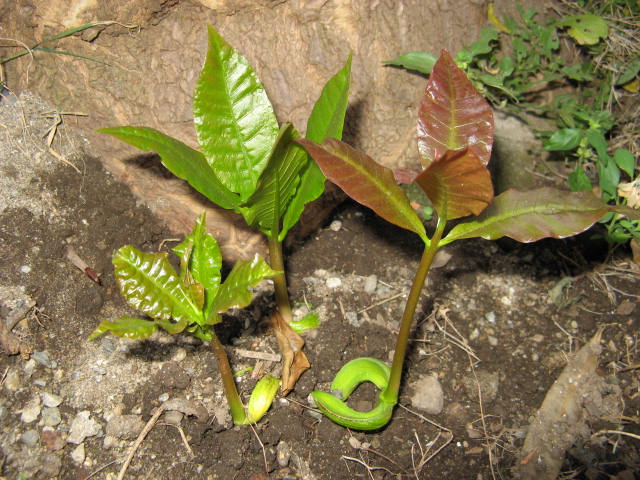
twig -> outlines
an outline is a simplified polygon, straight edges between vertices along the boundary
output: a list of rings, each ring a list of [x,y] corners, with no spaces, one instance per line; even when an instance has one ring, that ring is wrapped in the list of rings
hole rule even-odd
[[[85,476],[85,480],[89,480],[92,477],[96,475],[107,468],[114,464],[118,463],[118,460],[114,460],[104,465],[98,469],[91,473],[86,477]]]
[[[405,296],[407,295],[407,291],[403,291],[401,292],[396,294],[390,297],[388,297],[375,303],[364,308],[356,312],[359,314],[363,313],[378,306],[382,305],[400,297]]]
[[[87,265],[85,261],[81,259],[75,250],[71,245],[67,245],[66,250],[66,256],[69,261],[80,270],[84,273],[92,280],[97,284],[101,285],[101,281],[99,275],[92,268]]]
[[[489,464],[491,473],[493,480],[496,480],[496,477],[493,464],[493,457],[492,448],[489,442],[488,430],[487,429],[483,405],[482,391],[478,377],[473,363],[470,355],[468,354],[469,363],[477,386],[479,406],[481,418],[481,421],[489,459]]]
[[[195,455],[189,444],[185,434],[184,431],[180,425],[172,423],[163,423],[157,425],[171,426],[176,427],[180,435],[184,445],[192,459],[195,458]]]
[[[138,436],[136,440],[132,446],[124,462],[118,475],[116,480],[123,480],[124,476],[129,465],[132,460],[135,453],[142,443],[148,434],[154,426],[161,415],[165,410],[164,404],[157,407],[154,413],[143,429]]]
[[[637,440],[640,440],[640,435],[635,434],[628,432],[617,430],[601,430],[597,432],[596,432],[590,436],[593,437],[602,434],[617,434],[625,436],[628,436]]]
[[[265,470],[265,474],[268,475],[269,473],[269,468],[264,445],[259,436],[257,432],[252,424],[249,424],[249,425],[260,445],[261,446],[264,464]]]
[[[280,354],[276,354],[272,353],[255,351],[237,348],[235,348],[234,352],[243,357],[248,358],[256,359],[271,362],[280,362],[282,358]]]

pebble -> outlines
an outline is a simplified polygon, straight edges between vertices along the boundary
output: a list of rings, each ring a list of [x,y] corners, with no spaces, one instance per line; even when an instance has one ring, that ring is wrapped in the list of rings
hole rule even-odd
[[[492,346],[497,346],[499,343],[498,339],[494,336],[490,335],[489,334],[487,338],[489,343]]]
[[[410,384],[414,392],[411,398],[411,402],[414,407],[432,415],[437,415],[442,412],[444,405],[444,392],[436,374],[431,375],[423,375],[416,381]]]
[[[42,409],[39,397],[35,397],[21,410],[21,421],[24,423],[30,423],[36,420],[40,414]]]
[[[163,419],[165,423],[173,425],[180,425],[181,422],[184,416],[184,414],[178,411],[172,410],[173,411],[169,411],[165,412]]]
[[[20,441],[26,445],[30,447],[31,447],[35,446],[38,442],[39,439],[39,435],[37,431],[33,429],[30,429],[23,433],[20,437]]]
[[[160,395],[159,394],[158,401],[162,402],[166,402],[169,398],[169,394],[165,392]]]
[[[46,446],[48,450],[53,451],[58,451],[65,447],[66,442],[64,434],[56,431],[48,427],[45,427],[42,432],[40,439],[41,443]]]
[[[0,421],[5,419],[4,418],[7,416],[8,412],[7,408],[3,406],[0,405]]]
[[[375,275],[370,275],[365,278],[363,289],[365,293],[373,294],[376,290],[377,284],[377,276]]]
[[[75,417],[72,422],[69,435],[67,439],[67,443],[81,444],[87,437],[91,437],[99,434],[102,429],[101,425],[94,420],[90,418],[90,411],[80,411]]]
[[[31,356],[31,358],[41,365],[47,368],[53,369],[57,367],[57,362],[50,359],[49,353],[45,350],[40,352],[34,352]]]
[[[62,468],[62,461],[61,456],[54,453],[47,453],[41,457],[41,467],[39,473],[44,478],[59,478],[60,472]]]
[[[62,402],[62,397],[48,392],[44,392],[42,395],[42,402],[45,407],[58,407]]]
[[[477,399],[478,397],[478,384],[479,384],[482,394],[483,405],[493,402],[497,396],[500,381],[498,372],[491,372],[483,370],[477,370],[475,377],[472,372],[466,376],[461,380],[470,398]]]
[[[287,467],[289,464],[291,455],[291,451],[289,445],[284,441],[280,441],[276,447],[276,456],[278,464],[281,468]]]
[[[531,340],[536,343],[541,343],[544,339],[545,338],[544,335],[540,334],[536,334],[531,337]]]
[[[11,369],[6,375],[2,384],[7,390],[15,392],[19,389],[21,385],[21,381],[19,373],[16,369]]]
[[[61,421],[61,417],[59,409],[56,407],[45,407],[42,411],[41,421],[43,425],[53,427],[58,425]]]
[[[24,369],[25,375],[27,378],[31,377],[36,367],[36,361],[32,358],[30,358],[24,365]]]
[[[84,461],[86,457],[85,448],[84,443],[80,443],[72,452],[70,456],[71,456],[72,459],[76,464],[81,465]]]
[[[342,280],[340,278],[336,277],[330,277],[326,279],[326,286],[331,289],[339,288],[342,284]]]
[[[175,362],[180,362],[186,358],[187,354],[187,350],[179,346],[173,354],[171,359]]]
[[[338,232],[342,227],[342,222],[339,220],[333,220],[329,226],[329,229],[335,232]]]
[[[350,311],[345,313],[345,317],[348,323],[353,326],[355,327],[359,327],[360,326],[360,322],[358,321],[358,317],[356,312]]]
[[[100,345],[104,354],[108,356],[116,350],[116,345],[114,341],[114,340],[109,337],[105,337],[101,340]]]

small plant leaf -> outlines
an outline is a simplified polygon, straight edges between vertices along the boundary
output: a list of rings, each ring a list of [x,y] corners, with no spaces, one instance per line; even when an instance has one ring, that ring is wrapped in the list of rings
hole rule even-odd
[[[240,202],[239,197],[220,182],[215,172],[206,160],[203,154],[193,149],[182,142],[154,129],[147,127],[122,126],[118,127],[98,129],[98,132],[106,133],[139,149],[155,151],[161,158],[163,165],[178,177],[188,181],[191,186],[215,203],[225,209],[234,209]]]
[[[579,145],[583,135],[583,131],[581,129],[573,128],[564,128],[554,132],[549,139],[544,142],[544,149],[550,151],[567,151],[575,149]]]
[[[626,173],[630,179],[634,179],[635,167],[635,159],[633,155],[629,150],[625,149],[617,149],[614,153],[614,160],[619,169]]]
[[[350,87],[351,53],[344,66],[327,82],[313,108],[307,123],[306,138],[319,143],[327,137],[341,139],[348,102],[348,96]],[[304,209],[306,204],[318,198],[324,190],[325,177],[315,162],[306,155],[307,163],[301,174],[300,183],[284,214],[279,240],[282,241],[291,227],[297,223]]]
[[[191,296],[183,287],[175,271],[168,261],[166,253],[144,253],[131,246],[124,246],[115,253],[113,259],[116,280],[121,293],[130,306],[148,315],[157,321],[159,325],[170,333],[178,333],[191,323],[202,323],[203,319],[200,311]]]
[[[392,60],[384,61],[383,64],[393,66],[399,66],[409,70],[413,70],[423,74],[428,75],[432,72],[433,67],[437,60],[437,58],[432,54],[425,52],[410,52],[399,56]]]
[[[196,86],[194,100],[194,121],[197,135],[204,154],[220,181],[230,190],[239,194],[242,200],[246,200],[252,193],[259,177],[266,165],[273,145],[278,134],[278,125],[272,106],[260,81],[248,62],[209,25],[209,47],[203,69]]]
[[[608,25],[602,18],[593,14],[581,14],[567,17],[560,22],[558,26],[567,27],[567,33],[576,40],[579,45],[595,45],[602,39],[607,37],[608,33]]]
[[[289,325],[294,332],[298,334],[302,333],[308,330],[316,328],[319,326],[319,315],[317,311],[312,311],[308,313],[303,317],[299,320],[290,322]]]
[[[336,139],[325,139],[321,145],[307,140],[298,140],[319,165],[325,176],[341,188],[345,193],[358,202],[370,208],[380,216],[390,222],[418,234],[426,244],[428,240],[423,224],[411,206],[403,189],[397,185],[392,170],[380,165],[363,153]]]
[[[277,393],[280,384],[280,380],[270,375],[264,375],[257,383],[251,394],[247,407],[247,422],[252,424],[259,421],[269,409]]]
[[[580,165],[576,165],[575,170],[568,175],[568,184],[572,191],[576,191],[591,190],[592,188],[591,182],[589,178]]]
[[[157,325],[152,321],[136,318],[124,316],[112,321],[103,320],[89,337],[90,341],[105,333],[110,332],[115,335],[126,338],[135,339],[141,339],[148,338],[157,329]]]
[[[456,225],[440,243],[440,247],[458,239],[480,237],[491,240],[506,236],[521,242],[533,242],[547,237],[562,238],[575,235],[589,228],[605,214],[615,208],[605,204],[588,191],[568,192],[551,188],[542,188],[531,191],[523,192],[511,189],[496,197],[490,206],[481,213],[476,220]]]
[[[430,164],[415,180],[430,200],[439,216],[446,220],[451,220],[473,214],[477,215],[488,206],[493,198],[493,188],[490,174],[484,163],[468,148],[455,151],[450,150]]]
[[[488,103],[475,89],[465,74],[456,64],[448,52],[444,49],[431,74],[427,88],[419,109],[418,130],[418,147],[422,162],[425,167],[449,150],[458,150],[467,146],[472,150],[485,165],[489,162],[493,140],[493,113]]]
[[[221,285],[212,308],[212,312],[219,313],[223,313],[232,308],[241,308],[246,306],[251,302],[253,295],[249,288],[255,286],[264,279],[272,276],[277,273],[260,257],[256,254],[252,261],[242,260],[237,262],[225,280]]]
[[[270,326],[275,334],[279,349],[282,355],[282,379],[281,390],[283,395],[288,394],[294,387],[297,381],[304,371],[310,368],[310,364],[303,350],[304,341],[300,335],[294,331],[288,322],[277,312],[270,318]]]

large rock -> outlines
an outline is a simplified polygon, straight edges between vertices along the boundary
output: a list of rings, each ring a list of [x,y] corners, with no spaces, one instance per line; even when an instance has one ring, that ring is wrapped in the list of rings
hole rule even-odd
[[[13,91],[28,89],[53,102],[62,111],[89,114],[65,117],[88,133],[94,154],[99,155],[107,169],[130,185],[176,232],[185,232],[205,206],[211,209],[208,218],[212,231],[224,245],[232,245],[239,257],[261,247],[262,237],[243,227],[243,220],[230,213],[211,208],[209,203],[158,167],[157,160],[92,130],[99,127],[129,124],[153,126],[195,146],[191,107],[193,90],[204,59],[207,38],[206,23],[210,23],[251,62],[263,82],[280,121],[292,121],[299,130],[304,131],[306,119],[323,85],[353,51],[352,84],[345,139],[391,167],[416,163],[415,128],[417,107],[426,79],[395,68],[383,67],[381,62],[409,51],[439,52],[444,47],[453,52],[479,38],[479,29],[486,24],[487,8],[485,1],[455,0],[396,0],[390,1],[328,0],[210,0],[192,1],[162,0],[111,0],[107,2],[76,0],[21,0],[1,4],[2,35],[30,45],[72,27],[99,20],[117,22],[84,31],[79,35],[59,40],[46,46],[98,59],[106,64],[69,56],[38,52],[4,64],[7,81]],[[496,11],[513,13],[513,5],[505,0],[496,2]],[[0,53],[3,57],[18,50],[2,48]]]

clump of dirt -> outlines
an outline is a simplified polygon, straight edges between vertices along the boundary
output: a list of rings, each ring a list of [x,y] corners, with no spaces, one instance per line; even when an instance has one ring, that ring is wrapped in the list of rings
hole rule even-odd
[[[334,424],[310,407],[309,395],[313,389],[328,390],[335,373],[348,360],[365,355],[388,361],[393,353],[396,328],[420,253],[420,240],[374,217],[368,210],[346,203],[325,226],[287,252],[291,292],[299,315],[312,308],[320,314],[321,326],[304,334],[311,365],[290,395],[278,400],[255,428],[232,427],[214,357],[207,345],[185,336],[170,336],[159,332],[144,342],[105,336],[91,343],[85,340],[101,320],[132,313],[118,294],[110,265],[112,251],[128,243],[145,250],[168,249],[176,239],[122,185],[114,181],[90,154],[90,145],[65,122],[56,125],[49,152],[48,133],[56,121],[53,107],[26,95],[17,103],[0,101],[0,262],[0,311],[3,323],[12,318],[11,332],[31,354],[0,357],[0,476],[6,478],[115,479],[137,435],[159,406],[164,412],[137,450],[125,473],[127,479],[283,479],[512,478],[516,463],[537,461],[535,453],[523,458],[522,448],[528,425],[570,357],[604,326],[596,370],[617,400],[594,410],[595,396],[582,399],[579,418],[586,431],[564,456],[562,471],[576,479],[631,478],[640,468],[638,413],[640,409],[638,271],[622,251],[606,259],[606,248],[585,236],[569,241],[545,241],[530,245],[470,240],[446,247],[451,258],[430,274],[413,334],[399,405],[388,427],[373,433],[352,432]],[[255,382],[252,371],[277,373],[276,342],[259,323],[273,309],[270,285],[264,284],[253,306],[227,317],[219,329],[238,375],[239,389],[246,394]],[[373,387],[363,384],[352,398],[354,408],[370,409],[377,397]],[[101,277],[99,284],[67,259],[68,246]],[[249,353],[262,352],[262,361]]]

